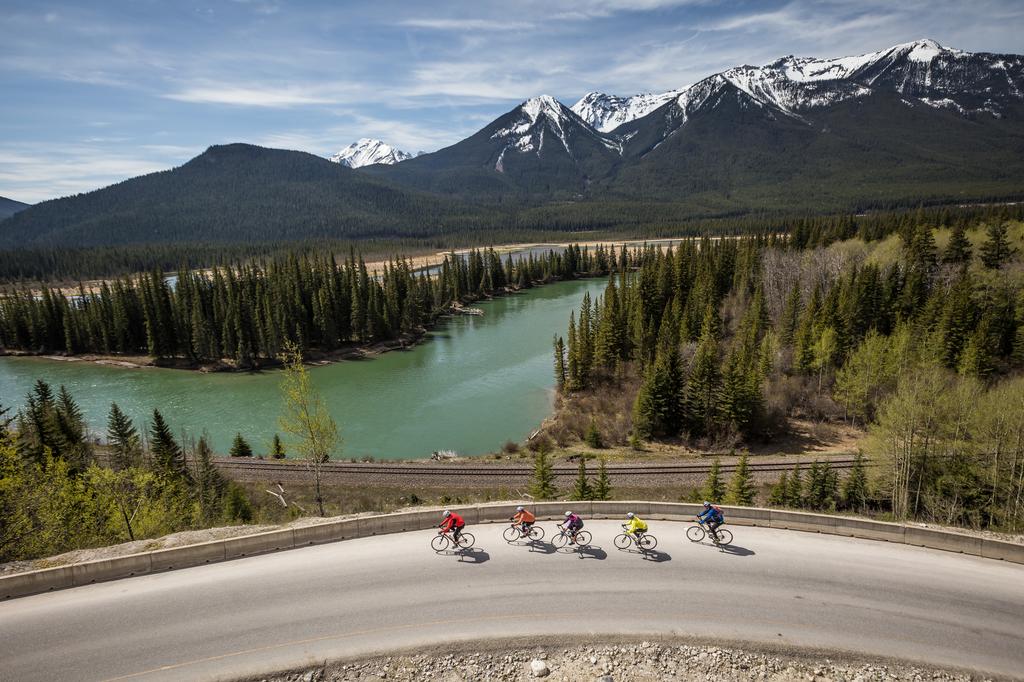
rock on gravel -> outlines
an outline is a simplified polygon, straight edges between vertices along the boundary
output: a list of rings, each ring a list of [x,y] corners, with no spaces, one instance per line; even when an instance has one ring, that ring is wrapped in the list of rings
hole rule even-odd
[[[574,682],[578,680],[609,682],[651,682],[665,680],[684,682],[736,682],[747,680],[774,682],[889,682],[896,680],[947,682],[970,682],[984,678],[963,673],[901,664],[850,660],[839,662],[824,658],[807,658],[784,654],[777,655],[723,647],[646,641],[641,643],[589,644],[553,652],[527,648],[495,649],[493,644],[482,644],[477,652],[468,647],[464,653],[429,654],[419,653],[334,663],[321,668],[297,670],[256,678],[265,682],[419,682],[423,680],[438,682],[488,681],[501,682],[525,682],[539,678]]]

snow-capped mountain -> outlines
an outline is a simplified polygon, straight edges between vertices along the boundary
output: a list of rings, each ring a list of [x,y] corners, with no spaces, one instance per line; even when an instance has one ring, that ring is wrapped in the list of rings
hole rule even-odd
[[[643,117],[668,102],[674,101],[678,111],[675,115],[683,121],[726,88],[736,88],[754,103],[797,118],[804,112],[880,92],[895,92],[905,96],[910,104],[918,102],[934,107],[950,109],[965,115],[985,113],[1001,117],[1005,105],[1024,100],[1024,60],[1021,56],[966,52],[945,47],[932,40],[924,39],[857,56],[826,59],[788,56],[764,66],[739,66],[711,76],[681,90],[654,95],[648,94],[625,98],[591,92],[573,106],[573,110],[598,130],[613,131],[623,124]]]
[[[898,190],[909,196],[934,196],[931,177],[943,190],[971,181],[981,197],[1019,187],[1024,167],[1024,56],[961,52],[928,40],[920,40],[857,56],[832,58],[786,56],[763,66],[739,66],[714,74],[680,90],[624,97],[591,92],[569,108],[548,95],[529,99],[457,144],[394,166],[375,166],[368,171],[417,188],[476,200],[513,195],[573,201],[583,197],[680,201],[688,197],[708,197],[695,205],[698,212],[727,210],[741,194],[749,205],[793,205],[808,201],[806,192],[817,187],[819,204],[837,195],[832,187],[852,181],[869,201]]]
[[[571,107],[571,110],[600,132],[610,132],[622,124],[641,117],[679,96],[681,90],[657,94],[644,93],[629,97],[622,97],[595,92],[588,93]]]
[[[380,140],[369,138],[362,138],[343,149],[336,154],[330,157],[331,161],[353,168],[359,168],[365,166],[377,164],[392,165],[414,157],[415,155],[396,149]]]
[[[564,152],[574,159],[577,147],[582,143],[597,144],[616,153],[621,153],[621,146],[618,141],[596,131],[571,110],[549,95],[543,95],[528,100],[498,121],[505,121],[490,134],[490,139],[499,143],[501,148],[494,165],[495,171],[504,172],[506,153],[535,153],[538,157],[544,153],[546,144]]]

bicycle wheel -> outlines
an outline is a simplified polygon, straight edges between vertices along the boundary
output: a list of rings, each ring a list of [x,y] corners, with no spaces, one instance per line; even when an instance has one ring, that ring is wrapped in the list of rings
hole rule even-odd
[[[628,548],[632,541],[630,537],[624,533],[619,535],[614,538],[613,542],[616,548],[622,550]]]
[[[560,549],[566,546],[568,542],[568,536],[564,532],[560,532],[553,537],[551,542],[553,546]]]
[[[694,543],[702,541],[707,533],[699,526],[692,526],[686,529],[686,535],[689,540]]]
[[[469,549],[475,544],[475,537],[471,533],[465,532],[460,534],[458,542],[458,546],[463,549]]]
[[[576,536],[576,544],[580,546],[588,546],[592,540],[592,536],[590,532],[586,531],[580,531]]]
[[[514,526],[510,526],[505,529],[503,533],[503,537],[507,543],[512,543],[521,538],[522,535],[519,529]]]
[[[438,534],[433,537],[430,543],[432,549],[436,552],[440,552],[446,550],[450,544],[449,538],[445,535]]]
[[[539,541],[543,539],[545,534],[544,529],[538,526],[531,527],[529,536],[531,540],[535,541]]]
[[[651,535],[644,534],[640,541],[640,545],[641,549],[648,551],[654,550],[657,545],[657,538]]]
[[[733,539],[733,534],[729,530],[720,528],[717,531],[718,539],[716,543],[718,545],[728,545],[732,543]]]

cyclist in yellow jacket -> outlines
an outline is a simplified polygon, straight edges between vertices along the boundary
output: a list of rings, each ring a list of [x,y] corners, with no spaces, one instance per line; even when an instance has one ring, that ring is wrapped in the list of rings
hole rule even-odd
[[[636,540],[638,544],[641,537],[648,529],[648,524],[638,516],[632,512],[628,512],[626,516],[628,521],[623,527],[626,534],[632,536]]]

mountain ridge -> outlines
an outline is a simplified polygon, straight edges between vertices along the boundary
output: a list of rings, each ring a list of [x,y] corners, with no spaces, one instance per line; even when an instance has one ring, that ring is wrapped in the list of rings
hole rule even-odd
[[[25,203],[4,197],[0,196],[0,221],[30,207],[30,204]]]

